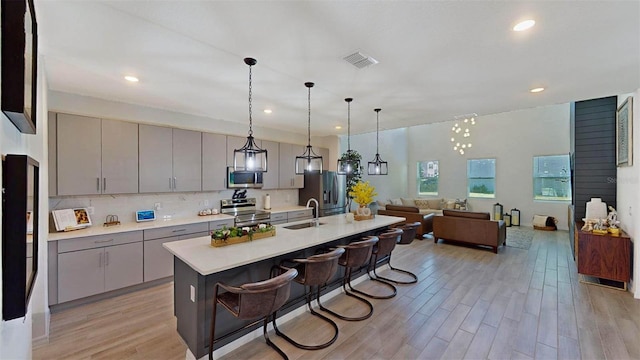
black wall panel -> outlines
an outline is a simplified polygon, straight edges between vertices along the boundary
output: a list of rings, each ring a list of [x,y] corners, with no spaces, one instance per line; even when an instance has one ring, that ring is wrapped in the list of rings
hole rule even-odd
[[[572,177],[573,175],[573,204],[575,208],[575,220],[585,218],[586,204],[591,198],[599,197],[610,206],[616,207],[616,171],[615,142],[616,132],[615,123],[617,103],[617,96],[575,102],[571,114],[571,148],[574,158]]]

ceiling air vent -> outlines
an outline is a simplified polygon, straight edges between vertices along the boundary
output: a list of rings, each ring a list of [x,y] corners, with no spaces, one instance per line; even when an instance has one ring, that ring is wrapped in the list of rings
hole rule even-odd
[[[377,64],[378,62],[377,60],[360,52],[356,52],[354,53],[349,55],[343,58],[345,60],[356,67],[361,69],[367,67],[367,66]]]

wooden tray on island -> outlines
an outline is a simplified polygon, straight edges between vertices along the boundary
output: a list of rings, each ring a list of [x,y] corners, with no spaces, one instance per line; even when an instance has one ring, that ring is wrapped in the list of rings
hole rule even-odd
[[[367,215],[358,215],[354,213],[354,220],[358,221],[369,220],[373,219],[374,217],[374,215],[373,214]]]
[[[265,232],[259,232],[255,233],[250,237],[249,235],[245,235],[238,237],[230,237],[225,240],[221,239],[211,239],[211,246],[216,247],[220,247],[256,240],[272,237],[276,235],[276,230],[275,229]]]

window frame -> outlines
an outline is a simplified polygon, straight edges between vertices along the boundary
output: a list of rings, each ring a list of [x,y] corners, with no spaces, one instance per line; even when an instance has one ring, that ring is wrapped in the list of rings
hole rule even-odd
[[[497,191],[496,186],[497,182],[496,181],[496,176],[497,158],[479,158],[475,159],[467,159],[467,184],[466,188],[467,192],[467,198],[486,199],[495,199]],[[470,177],[470,165],[472,161],[482,161],[485,160],[493,160],[493,177]],[[472,179],[492,179],[493,185],[493,193],[488,196],[484,196],[472,195],[475,194],[482,194],[480,193],[471,193],[470,183]]]
[[[571,158],[570,154],[551,154],[547,155],[534,155],[532,158],[532,200],[536,202],[570,203],[573,196],[571,182]],[[550,157],[559,157],[562,156],[566,157],[566,176],[545,177],[541,176],[535,176],[539,173],[536,171],[536,159]],[[565,179],[565,181],[559,180],[568,184],[567,190],[568,192],[568,197],[548,196],[544,197],[543,195],[536,195],[536,179],[553,178]],[[555,192],[556,189],[550,188]]]
[[[437,196],[439,192],[439,160],[425,160],[421,161],[417,161],[416,168],[416,190],[418,196]],[[436,172],[435,176],[422,178],[421,173],[421,164],[426,163],[428,167],[428,163],[435,163],[435,172]],[[424,179],[432,179],[435,178],[436,180],[435,184],[436,190],[435,192],[421,192],[421,184]]]

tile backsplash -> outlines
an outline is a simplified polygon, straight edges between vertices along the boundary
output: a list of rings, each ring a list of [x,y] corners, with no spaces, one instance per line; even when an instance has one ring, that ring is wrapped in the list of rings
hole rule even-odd
[[[160,219],[165,217],[182,218],[197,215],[198,211],[208,208],[220,209],[220,200],[232,198],[233,190],[222,190],[224,191],[173,193],[132,194],[87,196],[53,197],[49,198],[49,211],[54,210],[81,207],[93,207],[94,213],[90,215],[94,226],[104,223],[107,215],[117,215],[119,220],[123,223],[135,222],[134,213],[138,210],[153,209],[156,203],[161,204],[156,211],[156,216]],[[271,207],[275,209],[298,204],[299,191],[295,189],[287,190],[262,190],[248,189],[247,196],[256,198],[258,210],[263,208],[265,195],[269,194],[271,199]]]

